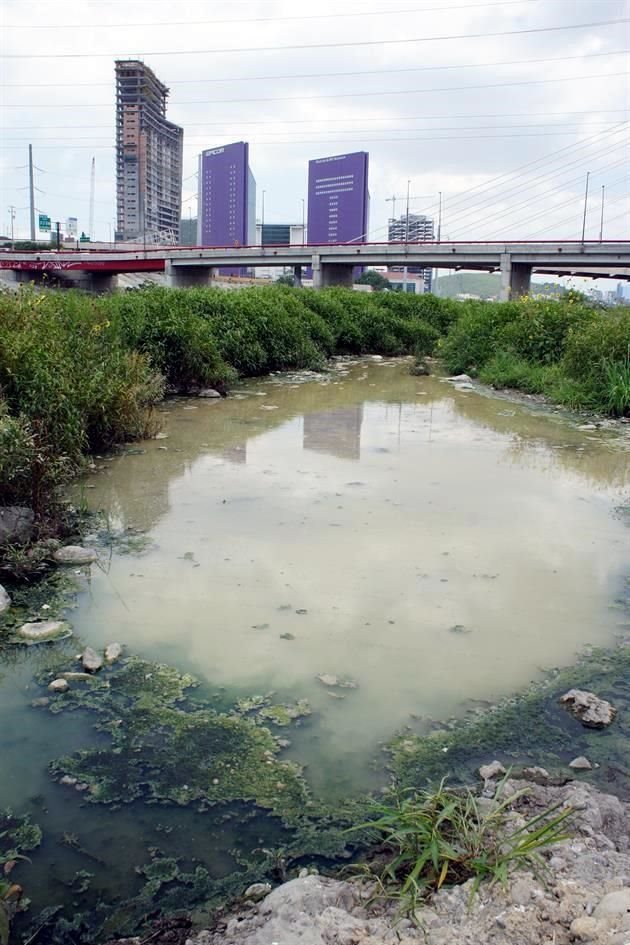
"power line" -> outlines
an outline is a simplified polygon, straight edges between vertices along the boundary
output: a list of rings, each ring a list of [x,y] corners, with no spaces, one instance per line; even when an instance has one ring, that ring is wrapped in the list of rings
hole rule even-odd
[[[524,80],[477,85],[450,86],[446,87],[385,90],[362,92],[339,92],[314,95],[285,96],[233,99],[193,100],[174,102],[177,107],[187,105],[207,105],[230,104],[293,101],[350,98],[357,98],[396,95],[421,94],[501,88],[540,84],[549,84],[615,77],[627,76],[627,70],[619,72],[572,76],[558,78],[531,80]],[[4,107],[21,108],[111,108],[111,103],[77,103],[61,104],[50,102],[26,104],[7,102]]]
[[[46,24],[5,24],[3,28],[18,29],[73,29],[155,27],[187,26],[256,23],[274,23],[284,21],[309,21],[321,19],[352,18],[357,16],[356,12],[348,13],[316,14],[302,16],[289,15],[274,17],[249,17],[238,19],[225,19],[149,22],[94,23]],[[459,5],[372,11],[361,11],[361,17],[432,12],[500,6],[522,5],[524,0],[491,0],[491,2],[468,3]],[[537,2],[537,0],[526,0],[526,2]]]
[[[560,62],[572,60],[630,54],[630,49],[605,52],[587,53],[578,55],[535,59],[513,60],[494,62],[472,63],[395,68],[380,70],[358,70],[339,72],[300,73],[290,73],[271,75],[256,75],[199,79],[169,80],[169,86],[189,84],[208,84],[251,81],[264,81],[288,79],[317,78],[371,75],[383,75],[429,71],[438,71],[471,68],[492,68],[498,66],[509,66]],[[3,88],[77,88],[77,81],[68,83],[3,83]],[[81,88],[112,87],[113,81],[86,83],[81,81]]]
[[[442,126],[434,126],[427,131],[464,131],[535,128],[554,128],[558,127],[583,129],[583,124],[578,122],[562,122],[558,123],[515,124],[505,125]],[[92,141],[111,141],[111,137],[94,137],[94,135],[38,137],[30,135],[26,137],[14,137],[4,136],[3,141],[15,141],[41,143],[61,141],[70,142],[87,140]],[[358,135],[367,142],[375,139],[364,137],[374,132],[373,129],[349,129],[346,134]],[[383,129],[390,135],[409,134],[409,127]],[[207,135],[186,135],[187,142],[202,140],[207,141]],[[313,136],[312,141],[316,144],[322,134],[329,134],[328,130],[323,130],[310,132]],[[598,121],[593,123],[607,127],[615,127],[616,121]],[[267,137],[275,137],[286,135],[285,131],[280,132],[262,132]],[[408,139],[393,138],[392,141]],[[216,137],[230,137],[224,134]],[[259,138],[255,140],[267,140]]]
[[[565,175],[573,168],[584,163],[587,158],[592,162],[595,157],[591,154],[582,154],[574,160],[567,162],[563,160],[562,167],[548,170],[529,178],[527,182],[528,188],[539,182]],[[490,196],[483,199],[471,208],[458,213],[458,223],[472,215],[478,215],[483,208],[497,200],[497,190],[493,189]],[[521,195],[523,188],[522,177],[515,181],[508,181],[503,187],[503,192],[500,199],[504,200],[515,194]],[[608,155],[613,152],[625,147],[625,142],[621,141],[607,147],[596,154],[599,159]],[[550,163],[557,163],[557,158]],[[461,229],[461,225],[455,229]],[[578,146],[575,150],[580,150]]]
[[[581,133],[577,131],[559,131],[557,132],[537,132],[517,134],[450,136],[435,136],[429,137],[415,136],[396,138],[395,142],[422,141],[461,141],[485,139],[489,140],[540,137],[575,136]],[[259,143],[268,146],[310,145],[315,144],[322,145],[358,143],[357,139],[338,138],[334,139],[294,139],[275,141],[262,140],[258,142],[255,138],[250,140],[250,144]],[[68,150],[67,145],[50,145],[44,144],[37,146],[43,150]],[[392,138],[364,138],[365,143],[392,143]],[[115,150],[115,145],[93,145],[100,150]],[[0,145],[6,149],[23,149],[23,144]],[[89,149],[90,145],[73,145],[71,150]]]
[[[337,118],[328,118],[288,119],[238,120],[238,125],[265,125],[343,123],[361,121],[366,122],[443,120],[448,117],[450,120],[479,118],[528,117],[540,116],[547,117],[565,117],[571,115],[592,115],[594,111],[590,109],[579,111],[545,112],[469,113],[462,115],[449,115],[443,112],[435,115],[425,115],[415,116],[397,115],[393,117],[375,116],[368,116]],[[13,126],[11,130],[71,130],[75,128],[102,130],[110,130],[114,125],[113,120],[110,124],[102,125],[79,124],[71,125],[25,125]],[[221,121],[209,122],[186,122],[186,127],[198,128],[220,126],[224,127],[226,123],[225,119]],[[613,114],[630,112],[630,108],[608,109],[597,109],[598,114]]]
[[[609,136],[621,131],[628,125],[628,121],[623,121],[615,128],[596,133],[586,138],[579,144],[569,144],[549,154],[527,162],[517,167],[512,171],[506,172],[468,189],[449,202],[449,207],[457,206],[462,200],[468,199],[467,195],[474,193],[482,194],[488,191],[499,182],[512,178],[516,179],[523,172],[545,163],[554,163],[562,158],[570,150],[572,155],[588,147],[599,139]],[[425,211],[428,215],[433,211],[434,207]]]
[[[501,36],[538,34],[617,25],[630,22],[630,17],[609,20],[547,27],[535,27],[518,30],[490,31],[479,33],[468,33],[445,35],[357,41],[348,41],[329,43],[295,44],[275,46],[239,47],[199,49],[144,51],[124,54],[115,52],[55,53],[38,54],[4,53],[0,54],[0,58],[11,59],[48,59],[109,58],[116,57],[133,61],[151,56],[204,55],[211,55],[239,53],[279,52],[289,50],[360,47],[451,41],[465,39],[484,39]]]

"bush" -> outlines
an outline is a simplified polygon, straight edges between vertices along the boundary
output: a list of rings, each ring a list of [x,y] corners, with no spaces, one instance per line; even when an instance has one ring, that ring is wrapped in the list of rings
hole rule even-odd
[[[3,401],[0,417],[0,483],[3,501],[27,499],[38,514],[50,499],[54,488],[80,467],[85,452],[145,434],[150,423],[152,404],[162,397],[162,380],[151,368],[146,357],[127,349],[111,323],[102,316],[97,300],[75,293],[60,294],[26,291],[16,296],[0,295],[0,389]]]

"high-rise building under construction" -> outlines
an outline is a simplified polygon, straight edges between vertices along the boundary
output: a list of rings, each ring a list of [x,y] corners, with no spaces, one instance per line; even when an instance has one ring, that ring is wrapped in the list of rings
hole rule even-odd
[[[116,159],[117,181],[117,239],[167,243],[178,242],[181,208],[183,141],[183,129],[166,119],[166,103],[169,90],[144,63],[138,60],[116,60]]]
[[[405,214],[396,219],[389,219],[388,224],[388,242],[395,242],[416,243],[434,240],[434,221],[426,216],[417,214]],[[414,274],[422,274],[424,281],[424,292],[431,292],[432,286],[432,270],[415,267],[408,267],[408,272]],[[402,271],[402,267],[392,267],[390,271]]]

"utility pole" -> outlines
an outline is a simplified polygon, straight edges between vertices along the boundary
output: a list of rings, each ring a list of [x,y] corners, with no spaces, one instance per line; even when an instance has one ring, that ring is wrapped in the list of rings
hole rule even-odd
[[[589,185],[590,171],[587,171],[586,177],[583,217],[581,241],[584,242],[586,225],[587,207],[588,195],[589,189]]]
[[[600,227],[599,238],[600,244],[603,240],[604,213],[605,193],[605,185],[602,185],[601,190],[601,208]]]
[[[261,220],[261,244],[264,240],[262,231],[264,227],[265,207],[265,195],[266,191],[262,189],[262,197]]]
[[[15,222],[17,208],[12,205],[9,207],[10,223],[10,229],[11,249],[14,250],[14,220]]]
[[[439,200],[438,221],[437,242],[440,243],[441,239],[442,214],[442,192],[439,192]]]
[[[32,148],[32,144],[29,144],[29,195],[30,217],[30,238],[33,243],[36,239],[35,220],[34,186],[33,153]]]
[[[60,249],[60,242],[61,244],[60,235],[60,221],[57,221],[55,225],[56,227],[56,246],[58,252]]]
[[[306,244],[305,223],[305,199],[301,197],[302,215],[302,244]]]
[[[89,211],[89,228],[88,233],[90,240],[94,240],[94,208],[95,186],[95,158],[93,156],[91,166],[90,194]]]

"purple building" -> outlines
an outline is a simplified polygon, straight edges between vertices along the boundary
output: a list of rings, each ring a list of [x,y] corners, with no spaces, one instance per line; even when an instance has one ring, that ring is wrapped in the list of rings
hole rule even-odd
[[[327,157],[309,161],[308,200],[308,242],[312,244],[323,244],[357,242],[365,242],[367,238],[369,207],[368,176],[368,164],[369,156],[367,152],[357,152],[349,154]]]
[[[201,152],[199,159],[197,240],[199,245],[219,247],[250,245],[255,242],[255,225],[256,187],[254,178],[249,167],[249,145],[245,142],[237,142]]]

